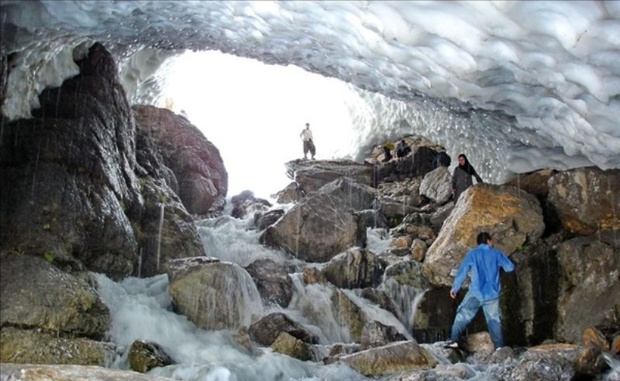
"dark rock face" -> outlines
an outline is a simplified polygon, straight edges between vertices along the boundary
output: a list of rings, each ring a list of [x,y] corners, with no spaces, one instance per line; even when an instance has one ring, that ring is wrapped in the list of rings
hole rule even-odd
[[[223,209],[228,186],[228,177],[219,150],[193,125],[186,119],[165,109],[161,109],[151,106],[133,106],[137,128],[157,142],[157,148],[165,163],[175,175],[178,181],[178,193],[186,209],[192,214],[202,216],[219,215]]]
[[[247,272],[251,275],[255,282],[258,290],[266,304],[277,304],[283,307],[287,307],[293,296],[293,283],[289,275],[287,269],[271,260],[265,259],[261,259],[255,261],[245,268]]]
[[[268,201],[254,196],[253,192],[246,190],[239,194],[232,197],[231,202],[233,205],[233,209],[230,216],[237,218],[246,218],[252,215],[256,215],[263,212],[267,211],[271,205]]]
[[[351,289],[358,288],[373,287],[378,285],[386,267],[387,263],[372,253],[364,249],[352,248],[346,252],[332,259],[321,272],[327,280],[339,288],[347,288]]]
[[[249,333],[252,339],[261,345],[266,346],[270,346],[275,340],[281,332],[285,332],[298,339],[310,344],[315,344],[319,342],[318,337],[308,331],[300,325],[292,320],[286,315],[282,313],[273,313],[252,324],[249,329]]]
[[[139,186],[134,171],[136,167],[133,118],[124,91],[118,81],[114,61],[101,45],[95,44],[90,50],[87,58],[76,63],[82,68],[82,74],[65,81],[62,87],[45,90],[40,97],[41,108],[34,112],[35,119],[22,120],[6,125],[3,134],[3,141],[12,143],[3,146],[0,158],[3,184],[12,184],[2,187],[0,205],[1,251],[14,250],[41,255],[46,252],[61,261],[78,260],[86,264],[89,269],[118,278],[131,274],[137,262],[138,245],[129,216],[138,211],[140,203]]]

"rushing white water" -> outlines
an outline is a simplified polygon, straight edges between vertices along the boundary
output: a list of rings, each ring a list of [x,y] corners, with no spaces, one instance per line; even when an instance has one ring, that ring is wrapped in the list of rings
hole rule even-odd
[[[302,361],[274,352],[268,348],[261,348],[252,354],[234,340],[235,329],[210,331],[199,328],[185,317],[172,311],[172,302],[168,292],[168,278],[166,274],[144,279],[129,278],[117,283],[100,274],[94,274],[98,282],[100,296],[109,307],[112,321],[108,339],[118,347],[118,355],[111,365],[115,368],[129,369],[127,350],[136,339],[158,343],[177,364],[153,369],[148,373],[184,381],[371,381],[347,366],[337,363],[326,365],[319,362]],[[424,291],[406,287],[399,293],[396,286],[390,283],[382,285],[400,306],[405,322],[359,296],[356,290],[340,290],[326,284],[305,284],[300,273],[291,274],[295,293],[287,308],[246,306],[246,314],[256,320],[265,315],[275,311],[284,313],[319,338],[319,344],[311,349],[319,359],[328,355],[331,344],[341,344],[346,352],[355,347],[351,334],[332,310],[331,297],[337,292],[342,293],[371,320],[392,326],[409,339],[413,312]],[[251,221],[224,217],[197,222],[204,243],[211,256],[243,266],[258,258],[268,258],[279,263],[301,267],[308,264],[292,260],[282,253],[268,249],[258,243],[259,232],[250,229]],[[500,364],[487,365],[470,356],[466,363],[452,364],[448,350],[442,348],[443,342],[422,345],[440,364],[432,373],[436,381],[452,381],[455,374],[466,374],[469,380],[499,380],[504,372],[515,366],[517,360],[510,359]],[[620,371],[618,361],[612,356],[606,356],[612,369],[604,377],[604,381],[616,381]],[[379,250],[386,247],[388,240],[383,240],[377,230],[369,229],[373,247]],[[387,376],[373,380],[396,381],[398,377]],[[246,272],[239,266],[237,271]]]

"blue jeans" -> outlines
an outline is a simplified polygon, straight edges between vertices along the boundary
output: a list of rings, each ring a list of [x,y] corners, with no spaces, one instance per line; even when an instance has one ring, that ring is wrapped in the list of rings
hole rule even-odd
[[[483,303],[468,292],[463,300],[457,309],[457,313],[452,327],[450,340],[455,342],[459,340],[465,331],[467,326],[475,316],[479,308],[482,306],[490,336],[495,348],[499,348],[504,346],[501,322],[501,315],[499,307],[499,299],[491,300]]]

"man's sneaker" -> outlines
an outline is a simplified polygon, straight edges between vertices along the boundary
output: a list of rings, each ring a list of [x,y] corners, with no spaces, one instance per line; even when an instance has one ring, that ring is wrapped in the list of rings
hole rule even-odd
[[[452,341],[447,341],[445,345],[444,344],[444,348],[457,349],[458,349],[458,342]]]

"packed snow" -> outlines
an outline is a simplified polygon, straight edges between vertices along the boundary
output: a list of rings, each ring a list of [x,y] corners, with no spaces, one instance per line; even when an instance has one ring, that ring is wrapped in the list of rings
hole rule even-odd
[[[453,157],[465,152],[487,182],[501,182],[517,174],[545,167],[560,169],[594,165],[604,169],[620,168],[620,64],[620,2],[612,1],[378,1],[289,1],[283,2],[261,1],[18,1],[6,0],[1,5],[3,52],[11,55],[7,97],[2,112],[11,119],[30,116],[30,110],[37,105],[36,94],[46,86],[57,86],[62,79],[78,73],[71,59],[94,40],[102,41],[118,58],[125,87],[134,103],[163,103],[162,90],[173,73],[169,58],[178,59],[187,51],[218,51],[277,65],[294,65],[307,71],[347,82],[354,101],[346,103],[350,121],[336,126],[346,136],[353,136],[329,154],[361,161],[377,143],[409,134],[421,135],[445,146]],[[292,137],[265,131],[265,140],[280,136],[287,145]],[[295,130],[303,128],[306,118],[301,115]],[[253,126],[238,126],[237,134]]]

